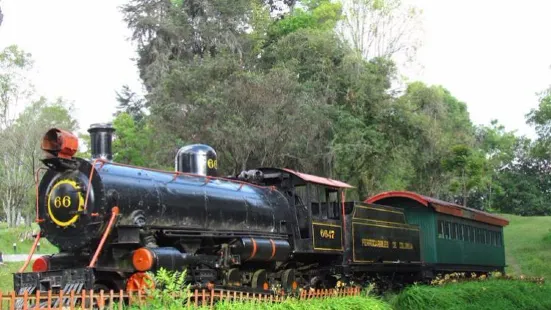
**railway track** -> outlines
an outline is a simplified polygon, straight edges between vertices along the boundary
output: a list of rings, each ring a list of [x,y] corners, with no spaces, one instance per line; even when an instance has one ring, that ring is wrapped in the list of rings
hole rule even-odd
[[[124,309],[125,305],[140,306],[147,306],[149,300],[153,296],[137,292],[114,291],[102,292],[83,291],[77,292],[73,291],[64,293],[42,292],[17,294],[13,291],[6,293],[0,292],[0,310],[7,309],[80,309]],[[302,290],[294,294],[267,292],[259,293],[225,289],[197,289],[172,295],[182,301],[182,308],[192,309],[200,307],[207,307],[212,309],[216,303],[221,301],[234,302],[252,301],[270,303],[279,303],[291,298],[303,300],[318,298],[353,296],[358,296],[362,290],[358,287],[346,287],[348,288],[332,289]]]

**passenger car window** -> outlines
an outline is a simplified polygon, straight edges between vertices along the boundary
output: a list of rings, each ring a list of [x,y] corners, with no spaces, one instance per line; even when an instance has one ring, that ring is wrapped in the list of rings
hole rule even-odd
[[[440,238],[444,238],[444,222],[440,220],[439,220],[437,224],[438,226],[438,237]]]
[[[451,234],[451,239],[457,239],[457,223],[452,223],[451,229],[452,227]]]

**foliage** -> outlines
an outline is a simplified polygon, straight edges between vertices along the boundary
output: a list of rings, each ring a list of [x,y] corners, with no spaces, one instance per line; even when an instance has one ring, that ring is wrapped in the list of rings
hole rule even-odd
[[[473,272],[469,274],[464,272],[456,272],[443,275],[439,275],[431,281],[431,285],[444,285],[452,283],[456,283],[472,281],[485,281],[499,279],[506,280],[525,281],[534,283],[539,284],[544,284],[546,280],[542,277],[527,277],[523,275],[516,277],[513,275],[505,275],[500,272],[496,271],[494,272],[490,272],[489,275],[483,274],[479,275]]]
[[[338,27],[340,33],[363,58],[368,59],[381,57],[410,62],[415,57],[418,49],[421,45],[419,34],[421,33],[422,25],[421,21],[422,11],[414,6],[408,5],[403,0],[343,0],[343,12],[345,17]]]
[[[4,129],[11,124],[14,118],[14,110],[17,104],[28,99],[32,91],[32,86],[26,78],[25,74],[32,68],[33,62],[30,53],[27,53],[15,45],[11,45],[0,51],[0,130]]]
[[[485,158],[480,153],[473,150],[465,145],[457,145],[452,147],[450,154],[443,160],[443,166],[445,170],[452,173],[453,178],[449,188],[452,194],[461,193],[463,205],[467,207],[467,202],[470,192],[482,184],[483,173],[484,171]]]
[[[144,109],[145,107],[145,99],[140,97],[133,91],[132,91],[128,85],[124,85],[121,90],[121,91],[116,93],[118,103],[120,104],[117,107],[117,112],[113,115],[116,117],[122,113],[126,113],[133,118],[134,122],[139,123],[146,117]]]
[[[137,121],[135,117],[125,112],[120,112],[113,122],[113,126],[115,129],[113,144],[113,158],[115,162],[127,164],[172,170],[173,166],[172,161],[178,147],[175,139],[171,139],[171,136],[156,137],[155,132],[150,120],[145,120]],[[169,147],[165,147],[168,143]]]
[[[328,0],[319,0],[317,1],[308,1],[306,10],[299,8],[295,8],[290,14],[286,15],[281,19],[272,23],[268,30],[269,41],[272,42],[289,34],[297,31],[300,29],[310,29],[324,31],[329,31],[335,28],[336,24],[341,18],[342,5],[338,2],[332,2]]]
[[[149,297],[147,304],[147,309],[182,309],[185,301],[187,301],[188,294],[190,294],[190,285],[185,283],[185,281],[187,274],[187,269],[181,272],[175,271],[169,271],[161,267],[155,274],[148,273],[152,280],[150,280],[147,286],[146,293]]]

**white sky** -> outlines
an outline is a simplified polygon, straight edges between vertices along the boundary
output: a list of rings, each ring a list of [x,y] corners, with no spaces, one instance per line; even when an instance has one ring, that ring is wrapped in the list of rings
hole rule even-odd
[[[408,0],[415,3],[424,10],[425,43],[417,58],[424,70],[410,73],[410,78],[421,80],[429,84],[439,84],[449,89],[454,96],[467,103],[473,122],[486,124],[495,118],[506,125],[507,129],[516,129],[521,134],[532,135],[533,130],[525,124],[524,115],[537,106],[537,93],[551,85],[551,43],[549,39],[551,0],[508,1],[504,0]],[[0,5],[4,14],[4,21],[0,29],[0,48],[14,43],[32,54],[35,61],[35,73],[32,78],[38,93],[52,99],[61,96],[75,103],[76,115],[82,131],[92,123],[111,120],[116,105],[115,92],[124,84],[129,84],[133,89],[141,90],[136,67],[130,58],[135,57],[134,50],[128,39],[130,33],[122,21],[122,16],[117,7],[126,0],[99,0],[93,1],[71,0],[1,0]]]

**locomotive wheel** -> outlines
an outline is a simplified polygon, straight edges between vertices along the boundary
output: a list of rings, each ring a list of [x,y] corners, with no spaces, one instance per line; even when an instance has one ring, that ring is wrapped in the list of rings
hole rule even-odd
[[[335,276],[326,276],[323,282],[323,287],[329,289],[336,288],[338,280]]]
[[[251,283],[251,287],[254,288],[262,289],[267,290],[269,289],[269,285],[266,270],[262,269],[261,269],[254,272]]]
[[[284,290],[289,291],[296,291],[298,288],[298,283],[295,275],[295,271],[292,269],[287,269],[283,271],[281,279],[282,287]]]
[[[317,276],[313,277],[310,281],[310,287],[314,288],[315,289],[331,289],[336,287],[338,282],[338,280],[335,276],[327,275],[325,276]]]
[[[233,268],[226,271],[225,275],[224,284],[230,286],[240,286],[241,284],[241,273],[238,268]]]
[[[153,289],[155,288],[155,284],[152,278],[144,272],[135,272],[127,281],[126,290],[129,291],[140,291],[145,294],[146,289]]]

